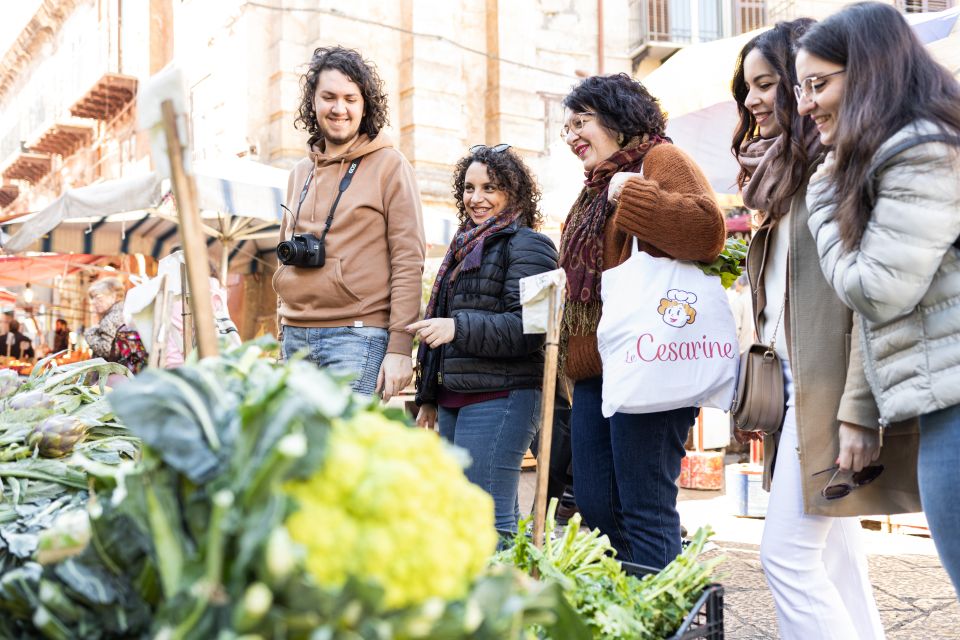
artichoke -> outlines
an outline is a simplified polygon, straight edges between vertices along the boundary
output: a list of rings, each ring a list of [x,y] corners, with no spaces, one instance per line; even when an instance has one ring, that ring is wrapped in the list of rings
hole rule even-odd
[[[70,454],[75,446],[83,440],[87,433],[87,426],[77,418],[67,415],[53,415],[34,426],[26,441],[31,448],[36,448],[42,457],[51,458],[63,457]]]
[[[9,369],[2,369],[0,372],[0,398],[5,398],[14,394],[20,386],[20,380],[19,375],[16,371]]]
[[[52,409],[56,402],[54,396],[48,395],[41,391],[30,391],[28,392],[15,395],[10,399],[9,407],[16,410],[25,409]]]

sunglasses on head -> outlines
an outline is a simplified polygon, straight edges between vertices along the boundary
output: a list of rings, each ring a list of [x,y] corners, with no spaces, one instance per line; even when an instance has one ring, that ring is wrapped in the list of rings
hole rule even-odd
[[[821,491],[821,495],[828,500],[833,500],[845,497],[851,493],[854,489],[868,484],[877,479],[884,469],[884,465],[869,465],[857,472],[852,473],[851,478],[851,482],[843,482],[834,484],[834,481],[841,472],[841,468],[834,466],[812,474],[815,476],[831,471],[835,472]]]
[[[506,143],[501,143],[491,147],[487,147],[487,145],[482,144],[478,144],[470,147],[468,151],[472,154],[475,154],[485,149],[489,149],[495,153],[499,153],[511,148],[511,145]]]

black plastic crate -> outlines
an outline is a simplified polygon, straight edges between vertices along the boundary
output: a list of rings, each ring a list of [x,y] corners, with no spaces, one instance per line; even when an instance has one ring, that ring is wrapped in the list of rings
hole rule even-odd
[[[686,617],[678,630],[666,640],[692,640],[696,639],[723,640],[724,636],[723,605],[724,590],[722,584],[712,583],[707,586]],[[620,562],[625,572],[639,578],[651,573],[658,573],[657,569],[626,562]]]

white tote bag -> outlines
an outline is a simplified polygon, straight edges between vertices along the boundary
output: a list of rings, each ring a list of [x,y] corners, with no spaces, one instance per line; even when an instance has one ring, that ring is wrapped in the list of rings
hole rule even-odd
[[[719,277],[706,275],[694,263],[666,258],[657,258],[638,250],[635,240],[631,257],[622,264],[602,273],[602,313],[597,332],[599,350],[603,364],[602,415],[607,418],[618,412],[631,414],[655,412],[694,406],[729,410],[735,389],[739,354],[734,317]]]

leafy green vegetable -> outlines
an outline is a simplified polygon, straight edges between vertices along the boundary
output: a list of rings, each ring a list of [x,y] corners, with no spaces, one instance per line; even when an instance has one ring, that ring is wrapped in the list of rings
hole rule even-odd
[[[575,514],[558,540],[548,536],[542,549],[535,548],[522,525],[507,548],[498,554],[496,561],[514,566],[528,572],[537,571],[542,577],[562,585],[567,599],[589,627],[592,637],[608,640],[629,639],[643,640],[668,637],[677,630],[709,582],[712,571],[722,558],[700,563],[697,559],[711,533],[709,527],[699,530],[686,550],[663,570],[639,578],[623,570],[607,537],[596,532],[581,529],[581,515]],[[556,527],[554,516],[557,504],[555,498],[549,506],[546,529],[552,532]]]
[[[94,392],[90,385],[96,376],[103,380],[112,373],[120,373],[115,365],[99,359],[59,366],[49,358],[39,363],[25,383],[3,371],[0,376],[0,574],[0,637],[63,637],[64,629],[73,630],[66,637],[86,637],[87,631],[101,625],[100,613],[90,611],[87,622],[78,622],[76,605],[63,606],[74,597],[58,578],[41,578],[49,570],[32,561],[36,556],[48,561],[84,553],[86,513],[90,480],[74,452],[80,450],[106,464],[116,464],[134,459],[138,454],[137,445],[123,426],[115,422],[102,394]],[[82,516],[83,520],[70,523],[70,517]],[[38,456],[57,455],[53,459]]]
[[[719,276],[724,288],[729,288],[739,278],[742,273],[747,253],[747,243],[741,239],[731,237],[726,240],[724,248],[720,255],[712,263],[698,263],[699,267],[705,274]]]

